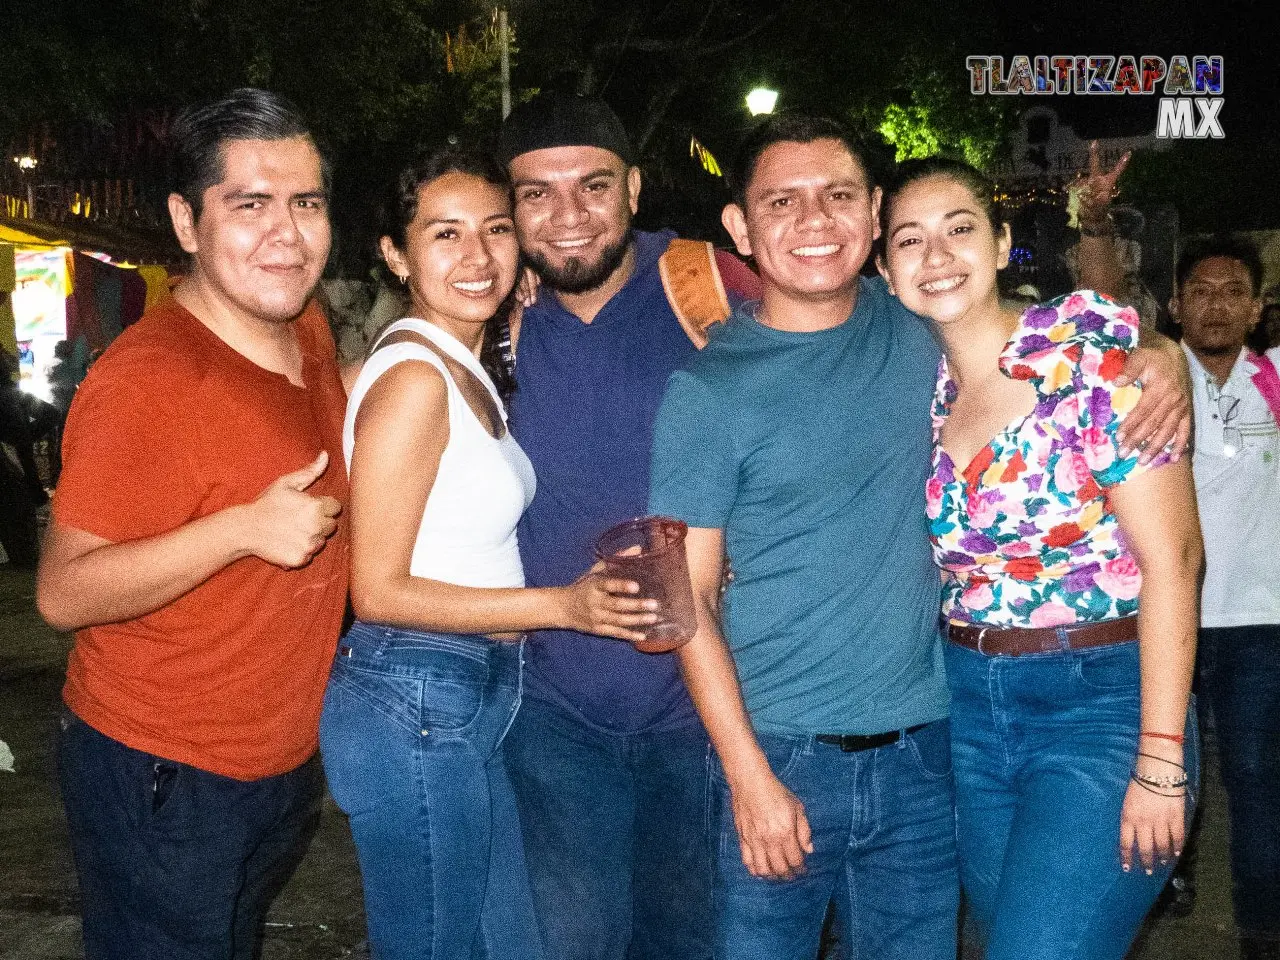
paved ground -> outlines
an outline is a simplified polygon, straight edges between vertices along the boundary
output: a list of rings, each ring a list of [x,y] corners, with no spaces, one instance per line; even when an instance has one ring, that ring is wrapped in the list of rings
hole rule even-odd
[[[70,960],[81,957],[76,886],[54,775],[52,744],[59,692],[70,639],[47,628],[34,613],[32,572],[0,565],[0,739],[8,743],[16,758],[16,773],[0,773],[0,960]],[[355,855],[343,815],[329,802],[320,831],[300,869],[271,914],[264,960],[327,960],[363,956],[364,925]],[[1206,816],[1200,867],[1200,895],[1193,915],[1184,919],[1166,918],[1152,923],[1132,955],[1135,960],[1234,960],[1225,858],[1224,817],[1221,788],[1210,763],[1205,792]]]

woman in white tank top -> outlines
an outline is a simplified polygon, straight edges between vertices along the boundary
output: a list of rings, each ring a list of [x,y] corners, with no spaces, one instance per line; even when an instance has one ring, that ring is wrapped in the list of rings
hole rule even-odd
[[[631,640],[644,639],[639,630],[656,619],[652,601],[635,599],[635,585],[590,572],[570,588],[526,589],[514,531],[536,485],[529,461],[507,430],[502,392],[511,388],[511,371],[480,359],[495,357],[519,263],[509,187],[501,168],[489,158],[448,147],[407,168],[396,182],[381,246],[388,267],[408,288],[413,314],[382,331],[352,389],[344,429],[344,450],[349,468],[352,553],[351,600],[358,620],[341,642],[327,691],[321,726],[321,747],[332,793],[350,819],[361,865],[371,948],[374,959],[541,958],[538,928],[532,911],[516,807],[498,748],[520,702],[522,633],[536,628],[566,628]]]

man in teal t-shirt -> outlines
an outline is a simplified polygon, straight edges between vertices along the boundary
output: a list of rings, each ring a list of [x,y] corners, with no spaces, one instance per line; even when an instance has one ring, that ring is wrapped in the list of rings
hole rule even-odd
[[[931,455],[930,409],[940,352],[927,328],[876,281],[858,276],[877,234],[879,197],[856,150],[837,123],[785,114],[765,122],[746,143],[738,162],[736,202],[725,208],[724,222],[741,253],[755,258],[763,284],[762,302],[740,309],[685,370],[673,375],[655,424],[650,509],[688,522],[688,555],[699,619],[698,633],[679,654],[686,683],[713,742],[717,845],[715,951],[720,960],[811,960],[827,905],[834,898],[851,956],[955,960],[958,898],[948,722],[937,626],[939,577],[930,560],[924,491]],[[1168,345],[1127,363],[1125,375],[1144,379],[1142,420],[1131,414],[1128,440],[1140,451],[1187,435],[1186,400],[1177,386],[1176,346]],[[720,583],[726,551],[736,575],[725,596],[721,632]]]
[[[753,305],[742,308],[687,369],[672,376],[656,428],[651,508],[696,527],[722,530],[736,577],[725,599],[722,627],[732,652],[742,694],[754,731],[772,734],[885,733],[940,719],[948,711],[937,643],[939,577],[931,555],[923,501],[932,444],[929,413],[940,353],[926,325],[897,302],[878,278],[861,280],[852,316],[837,326],[812,331],[774,328],[757,317]]]
[[[673,375],[655,427],[650,509],[689,523],[688,555],[699,611],[699,632],[680,654],[686,682],[714,743],[717,797],[716,956],[729,960],[782,960],[814,957],[826,906],[835,898],[851,956],[955,960],[958,899],[946,692],[938,641],[939,577],[930,555],[924,494],[932,444],[929,413],[940,353],[928,328],[875,281],[858,277],[874,239],[880,195],[841,128],[828,120],[785,115],[769,120],[743,149],[736,203],[726,208],[725,222],[741,253],[755,257],[764,286],[762,302],[742,308],[685,370]],[[721,561],[726,548],[735,576],[724,598],[723,637],[717,625]]]

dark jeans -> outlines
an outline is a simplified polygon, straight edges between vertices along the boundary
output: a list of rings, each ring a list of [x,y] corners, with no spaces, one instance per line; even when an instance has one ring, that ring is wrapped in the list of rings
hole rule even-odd
[[[64,708],[58,750],[59,773],[80,886],[86,960],[247,960],[258,955],[267,908],[298,865],[318,822],[324,779],[317,757],[286,774],[246,783],[134,750],[102,734]]]
[[[743,864],[728,788],[718,758],[712,761],[716,819],[715,927],[717,960],[813,960],[828,904],[834,902],[846,956],[879,960],[953,960],[956,956],[958,889],[948,721],[938,720],[888,746],[848,754],[811,736],[756,735],[775,775],[804,805],[815,850],[806,857],[804,874],[785,882],[751,875]]]
[[[1209,700],[1219,752],[1221,771],[1228,802],[1231,867],[1235,916],[1242,936],[1280,939],[1280,625],[1258,625],[1227,628],[1208,628],[1200,630],[1200,692]]]
[[[548,957],[567,960],[705,960],[710,957],[710,854],[707,842],[707,735],[700,725],[654,733],[617,734],[595,728],[543,700],[525,700],[504,745],[520,811],[535,904]]]

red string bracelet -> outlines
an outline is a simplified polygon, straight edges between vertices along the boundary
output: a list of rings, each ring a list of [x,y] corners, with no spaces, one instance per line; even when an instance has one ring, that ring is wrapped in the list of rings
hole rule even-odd
[[[1166,740],[1180,745],[1184,744],[1185,738],[1183,734],[1176,734],[1146,731],[1142,731],[1139,736]]]

